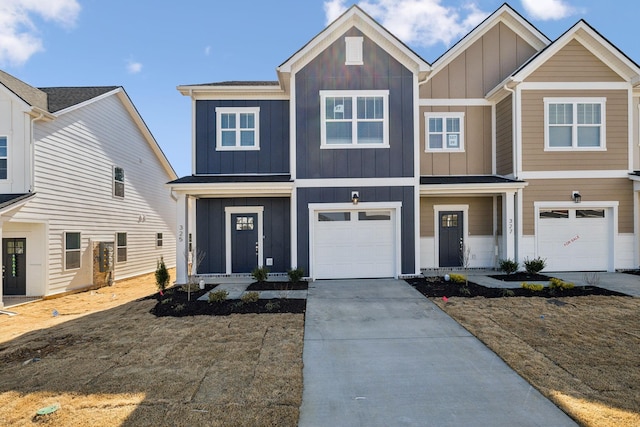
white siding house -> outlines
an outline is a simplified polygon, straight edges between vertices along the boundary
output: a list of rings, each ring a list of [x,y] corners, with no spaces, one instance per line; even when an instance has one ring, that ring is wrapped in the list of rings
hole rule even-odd
[[[3,270],[0,306],[12,296],[46,296],[104,284],[154,271],[158,260],[163,257],[169,268],[175,265],[176,235],[176,203],[164,183],[176,178],[174,171],[122,87],[34,88],[0,71],[0,227]]]

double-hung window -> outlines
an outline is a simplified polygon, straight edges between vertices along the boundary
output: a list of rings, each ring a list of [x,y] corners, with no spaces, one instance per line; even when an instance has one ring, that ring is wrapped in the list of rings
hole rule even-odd
[[[81,232],[64,232],[64,256],[65,270],[78,269],[81,265]]]
[[[425,132],[426,136],[425,147],[425,151],[446,152],[459,152],[464,151],[464,112],[442,113],[433,113],[429,112],[425,114]]]
[[[545,118],[545,150],[602,150],[606,149],[605,138],[605,98],[544,98]]]
[[[116,262],[120,263],[121,262],[127,262],[127,233],[123,232],[117,232],[116,235]]]
[[[320,91],[321,105],[321,148],[384,148],[389,147],[389,123],[388,90],[375,90],[371,91]]]
[[[216,134],[216,144],[217,150],[259,150],[259,107],[216,107],[216,121],[217,125]]]
[[[125,194],[125,183],[124,168],[115,166],[113,169],[113,180],[114,178],[113,187],[113,194],[117,197],[124,198]]]
[[[0,179],[4,180],[8,178],[8,140],[6,136],[0,136]]]

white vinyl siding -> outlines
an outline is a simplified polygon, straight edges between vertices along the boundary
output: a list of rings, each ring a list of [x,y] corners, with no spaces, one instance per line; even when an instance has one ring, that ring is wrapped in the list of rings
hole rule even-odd
[[[389,123],[388,98],[389,92],[385,90],[375,91],[320,91],[321,105],[321,148],[327,149],[346,148],[389,148]]]
[[[464,112],[454,113],[425,113],[425,136],[426,134],[425,149],[426,152],[460,152],[464,151]]]
[[[220,151],[231,150],[259,150],[259,107],[216,107],[216,149]]]
[[[545,136],[545,150],[555,150],[559,151],[570,150],[602,150],[606,149],[605,138],[605,98],[544,98]]]

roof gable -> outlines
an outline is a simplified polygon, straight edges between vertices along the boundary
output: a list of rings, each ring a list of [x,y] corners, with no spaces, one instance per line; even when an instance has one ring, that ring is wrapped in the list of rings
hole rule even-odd
[[[30,106],[38,108],[47,112],[47,94],[36,88],[27,84],[13,76],[1,70],[0,71],[0,83]]]

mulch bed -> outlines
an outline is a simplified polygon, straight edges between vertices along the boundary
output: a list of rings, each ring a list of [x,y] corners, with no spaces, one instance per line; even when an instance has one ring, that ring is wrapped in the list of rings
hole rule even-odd
[[[510,297],[544,297],[549,298],[575,296],[604,295],[605,296],[627,296],[624,294],[593,286],[576,286],[571,289],[559,290],[546,287],[541,291],[532,291],[524,289],[520,287],[508,288],[491,288],[479,285],[473,282],[463,283],[457,283],[450,281],[445,281],[443,277],[422,277],[418,278],[404,279],[426,297],[466,297],[470,298],[477,297],[493,298]]]
[[[549,281],[552,277],[541,274],[530,274],[526,272],[517,272],[512,274],[506,274],[490,275],[489,277],[493,278],[498,280],[512,282],[510,281],[517,282],[545,281]]]
[[[239,299],[230,299],[220,302],[209,303],[208,301],[198,301],[198,298],[213,289],[217,285],[205,285],[205,289],[192,291],[189,299],[189,294],[180,287],[174,287],[167,289],[161,296],[159,292],[146,299],[157,299],[157,303],[150,312],[159,317],[165,316],[180,317],[199,315],[224,316],[232,314],[271,313],[306,313],[306,299],[279,298],[275,299],[262,299],[255,302],[244,302]]]
[[[255,291],[276,290],[280,291],[295,290],[308,290],[308,282],[302,281],[296,283],[288,282],[289,281],[281,282],[269,281],[267,282],[254,282],[248,286],[247,291]]]

